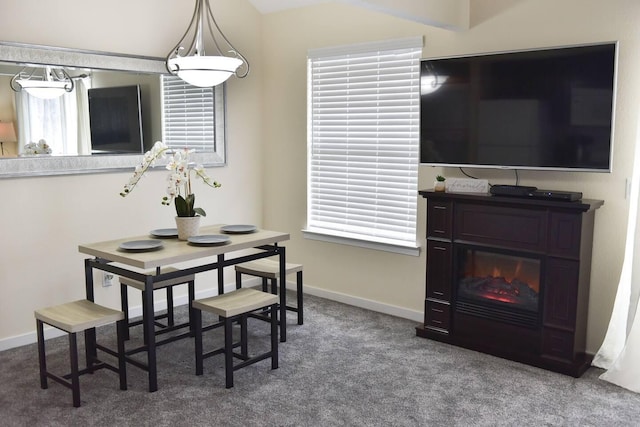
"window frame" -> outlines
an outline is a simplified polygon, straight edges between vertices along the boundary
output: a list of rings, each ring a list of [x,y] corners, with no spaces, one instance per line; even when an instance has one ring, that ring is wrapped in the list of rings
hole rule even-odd
[[[223,166],[226,162],[226,107],[225,103],[226,91],[226,83],[210,88],[200,88],[189,84],[183,81],[179,77],[171,75],[162,75],[160,78],[160,93],[162,104],[161,119],[162,127],[162,140],[171,148],[195,148],[196,152],[192,156],[197,162],[202,155],[215,155],[220,163],[205,163],[204,166]],[[211,90],[212,98],[212,129],[213,139],[212,144],[213,150],[198,150],[204,143],[199,144],[195,147],[186,146],[181,144],[176,145],[167,138],[167,132],[168,121],[166,116],[168,107],[167,96],[165,89],[165,84],[166,80],[174,80],[172,84],[175,86],[182,84],[183,90],[192,92],[188,104],[192,107],[197,98],[204,99],[203,95]],[[202,107],[203,110],[207,110],[207,107]],[[187,103],[185,100],[180,103]]]
[[[308,59],[308,93],[307,106],[308,110],[307,153],[307,217],[306,226],[302,231],[305,238],[343,244],[416,256],[420,254],[420,247],[417,241],[418,166],[419,160],[419,67],[423,44],[423,37],[411,37],[409,38],[309,50]],[[361,230],[355,233],[351,230],[361,228],[349,225],[337,226],[338,222],[334,222],[334,227],[325,227],[325,221],[313,220],[312,215],[318,215],[313,209],[314,185],[314,145],[314,92],[313,61],[344,58],[345,63],[350,62],[350,55],[356,56],[362,54],[377,52],[399,51],[407,49],[415,50],[410,54],[417,56],[410,58],[414,63],[411,73],[415,75],[415,82],[412,81],[410,102],[407,108],[411,109],[411,137],[404,138],[411,144],[411,171],[407,175],[411,181],[412,188],[415,192],[415,196],[410,195],[411,191],[405,193],[405,202],[412,204],[412,214],[404,218],[405,224],[410,224],[411,232],[405,232],[402,239],[390,238],[380,235],[369,234]],[[382,138],[373,138],[374,144],[380,146]],[[408,234],[413,234],[413,239],[407,238]],[[346,139],[342,147],[349,144]],[[340,170],[345,173],[348,168]],[[344,128],[349,129],[350,123]],[[343,219],[343,223],[350,222]]]

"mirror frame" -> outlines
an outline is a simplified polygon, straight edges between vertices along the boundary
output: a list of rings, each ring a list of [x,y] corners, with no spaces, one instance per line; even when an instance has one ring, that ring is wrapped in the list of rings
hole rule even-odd
[[[105,52],[82,50],[0,41],[0,62],[13,62],[19,64],[53,65],[114,71],[137,72],[152,74],[168,74],[164,58],[149,57]],[[55,156],[4,158],[0,159],[0,178],[10,178],[40,176],[81,174],[130,171],[142,161],[143,154],[127,155],[72,156]],[[215,151],[203,153],[195,153],[191,156],[194,161],[207,167],[226,166],[226,126],[220,126],[223,135],[217,135],[219,140]],[[224,87],[223,85],[222,108],[217,109],[217,119],[225,123]]]

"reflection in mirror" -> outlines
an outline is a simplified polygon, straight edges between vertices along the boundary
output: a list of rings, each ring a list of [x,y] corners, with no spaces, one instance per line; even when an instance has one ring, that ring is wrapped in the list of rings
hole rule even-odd
[[[0,109],[3,118],[17,122],[18,138],[13,147],[8,147],[8,152],[21,156],[38,154],[71,155],[142,153],[145,149],[144,142],[147,147],[162,138],[161,91],[160,75],[115,71],[82,69],[68,72],[74,83],[74,90],[48,99],[32,95],[24,90],[0,98]],[[0,63],[0,86],[5,87],[7,82],[23,68],[14,64]],[[47,153],[39,153],[38,141],[44,141],[48,148]]]
[[[194,160],[207,166],[225,165],[224,124],[224,88],[194,88],[167,74],[163,59],[148,58],[8,43],[0,43],[0,123],[13,123],[17,136],[13,141],[4,141],[0,164],[0,177],[100,172],[127,169],[135,166],[140,161],[140,153],[149,149],[155,141],[162,140],[170,146],[196,148]],[[11,79],[27,67],[64,66],[65,72],[73,79],[74,91],[49,99],[43,99],[23,91],[11,90]],[[201,112],[196,115],[185,113],[195,103],[199,103]]]

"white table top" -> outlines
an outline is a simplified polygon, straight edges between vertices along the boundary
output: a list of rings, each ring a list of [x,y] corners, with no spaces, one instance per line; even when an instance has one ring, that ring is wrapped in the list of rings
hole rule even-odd
[[[246,234],[228,234],[230,241],[222,245],[208,246],[196,246],[175,238],[160,239],[147,235],[128,237],[107,241],[79,245],[78,249],[81,253],[139,268],[146,269],[223,254],[235,251],[273,244],[288,240],[291,236],[287,233],[259,229],[254,232]],[[161,240],[164,246],[157,250],[145,252],[136,252],[119,249],[121,243],[137,240]],[[225,234],[220,231],[222,224],[200,227],[199,235],[218,234]]]

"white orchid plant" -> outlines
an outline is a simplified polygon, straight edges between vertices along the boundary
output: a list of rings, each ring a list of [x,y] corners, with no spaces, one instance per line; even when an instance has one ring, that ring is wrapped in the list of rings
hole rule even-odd
[[[49,146],[44,139],[39,139],[38,143],[30,142],[24,146],[23,154],[27,155],[46,154],[51,154],[53,149]]]
[[[194,150],[183,149],[173,151],[162,142],[158,140],[151,149],[145,153],[141,164],[136,167],[134,174],[120,194],[123,198],[131,193],[147,170],[155,166],[157,160],[165,158],[172,151],[172,156],[165,168],[170,171],[168,178],[167,195],[162,198],[162,204],[167,206],[174,202],[177,216],[182,217],[206,216],[206,212],[201,208],[195,206],[195,195],[192,191],[191,178],[191,173],[195,172],[196,176],[202,179],[204,183],[214,188],[218,188],[222,185],[211,179],[206,173],[202,165],[195,166],[189,163],[189,156]]]

